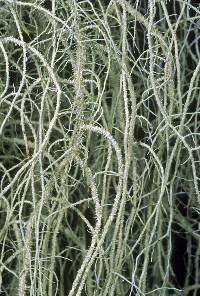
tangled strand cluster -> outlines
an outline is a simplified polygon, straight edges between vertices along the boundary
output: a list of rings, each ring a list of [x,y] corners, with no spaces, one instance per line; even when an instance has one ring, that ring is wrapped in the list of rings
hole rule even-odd
[[[199,46],[200,8],[189,0],[172,1],[162,0],[110,0],[108,4],[103,0],[85,1],[71,0],[29,0],[25,1],[9,0],[0,0],[0,49],[0,254],[0,290],[3,295],[67,295],[72,296],[87,295],[102,296],[111,295],[161,296],[176,295],[199,295],[200,288],[199,279],[200,236],[198,226],[200,199],[199,179],[200,173],[200,98],[199,91],[200,51]],[[183,257],[185,276],[182,284],[178,281],[173,259],[177,251],[176,241],[178,237],[185,241],[185,253]]]

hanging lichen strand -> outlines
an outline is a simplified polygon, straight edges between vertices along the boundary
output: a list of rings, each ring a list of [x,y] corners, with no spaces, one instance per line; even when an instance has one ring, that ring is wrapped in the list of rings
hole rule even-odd
[[[30,0],[24,1],[0,0],[0,200],[0,294],[26,296],[82,295],[95,296],[164,296],[173,295],[200,296],[200,268],[199,264],[200,248],[200,111],[199,77],[200,69],[200,13],[199,6],[194,1],[140,0],[86,0],[82,1],[74,0]]]

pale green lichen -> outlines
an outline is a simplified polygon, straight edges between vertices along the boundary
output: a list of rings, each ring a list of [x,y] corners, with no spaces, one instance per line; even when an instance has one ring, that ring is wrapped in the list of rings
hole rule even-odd
[[[199,28],[200,16],[199,7],[190,1],[141,1],[109,0],[79,1],[75,0],[27,1],[0,1],[0,77],[0,214],[0,290],[3,295],[71,295],[108,296],[145,295],[198,295],[200,288],[199,282],[200,270],[199,262],[200,246],[198,222],[200,200],[199,179],[200,146],[199,119],[200,98],[199,93]],[[180,281],[174,264],[175,258],[180,251],[177,242],[181,234],[184,248],[181,268],[185,270],[185,277]]]

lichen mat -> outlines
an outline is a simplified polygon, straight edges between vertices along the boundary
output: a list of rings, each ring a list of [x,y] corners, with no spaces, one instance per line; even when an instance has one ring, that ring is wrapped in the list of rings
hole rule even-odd
[[[30,0],[24,1],[0,0],[0,187],[0,295],[39,296],[67,295],[72,296],[169,296],[200,296],[200,268],[199,264],[200,248],[200,186],[200,102],[199,87],[200,59],[199,38],[200,11],[196,1],[139,0],[133,1],[129,0],[58,1]]]

